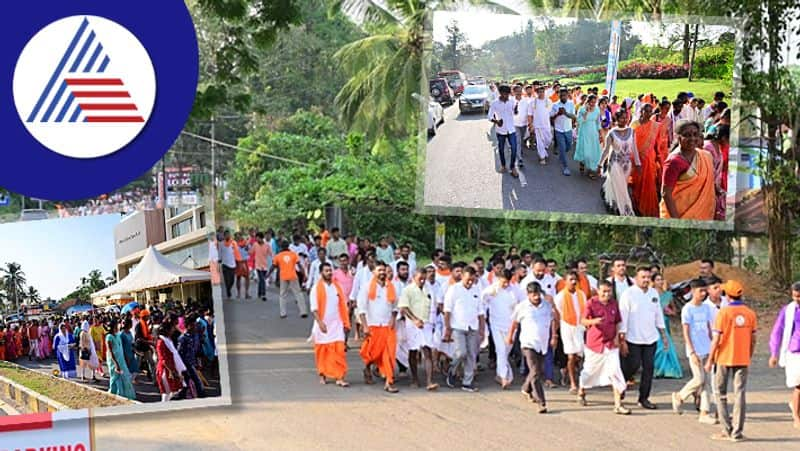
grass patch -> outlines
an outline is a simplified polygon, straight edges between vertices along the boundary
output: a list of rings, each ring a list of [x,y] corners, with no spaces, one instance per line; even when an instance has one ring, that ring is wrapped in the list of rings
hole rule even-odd
[[[42,395],[46,396],[73,409],[79,409],[128,405],[126,402],[100,392],[31,370],[22,368],[4,361],[0,361],[0,375]]]
[[[621,98],[628,97],[635,98],[642,93],[647,94],[652,92],[658,97],[666,96],[671,100],[681,91],[692,92],[696,97],[703,98],[708,103],[712,101],[714,92],[719,91],[725,92],[729,97],[733,87],[720,80],[713,80],[703,79],[690,82],[686,79],[623,79],[617,80],[616,91],[616,95]],[[602,91],[605,86],[605,80],[599,83],[581,84],[584,91],[589,87],[597,86]]]

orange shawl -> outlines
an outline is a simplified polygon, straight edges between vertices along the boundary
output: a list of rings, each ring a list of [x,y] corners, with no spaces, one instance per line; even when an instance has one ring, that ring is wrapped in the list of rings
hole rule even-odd
[[[691,169],[680,176],[673,190],[673,196],[680,219],[713,220],[716,206],[715,185],[712,156],[706,151],[698,148]],[[665,202],[662,199],[660,207],[662,218],[670,218]]]
[[[377,298],[377,289],[378,285],[376,277],[372,277],[368,290],[368,300],[373,301]],[[394,284],[389,281],[386,281],[387,298],[388,302],[393,303],[397,300],[396,290],[395,289]]]
[[[591,285],[587,277],[583,275],[579,275],[577,288],[582,291],[587,297],[591,295]],[[560,292],[564,290],[566,285],[566,278],[559,279],[556,284],[556,291]]]
[[[344,294],[339,284],[332,280],[332,285],[336,288],[338,299],[338,310],[345,329],[350,329],[350,324],[349,317]],[[327,301],[327,291],[325,285],[324,280],[320,280],[317,284],[316,293],[318,308],[318,314],[321,321],[324,321]]]
[[[660,127],[655,121],[650,120],[645,124],[641,124],[634,129],[635,141],[641,163],[641,175],[636,170],[632,171],[633,186],[632,197],[640,216],[651,217],[659,217],[659,212],[657,186],[657,171],[656,136]]]
[[[560,292],[563,296],[563,305],[562,320],[567,323],[573,326],[577,326],[578,322],[578,318],[582,318],[585,312],[586,296],[582,290],[576,290],[577,295],[578,293],[579,312],[575,313],[572,295],[566,288]]]
[[[437,268],[436,271],[436,272],[439,276],[446,277],[451,275],[451,271],[449,269],[445,270],[442,270]]]

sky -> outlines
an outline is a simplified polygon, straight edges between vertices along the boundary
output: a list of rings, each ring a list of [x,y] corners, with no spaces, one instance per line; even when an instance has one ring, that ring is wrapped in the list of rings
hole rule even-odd
[[[73,291],[80,283],[80,279],[94,269],[100,269],[104,277],[108,277],[115,266],[113,228],[120,222],[121,216],[116,214],[62,219],[11,223],[0,225],[0,264],[3,268],[7,262],[15,262],[21,264],[28,286],[36,287],[42,298],[60,299]]]
[[[489,41],[512,34],[523,29],[528,20],[533,20],[535,29],[542,27],[542,17],[523,15],[493,14],[474,9],[467,11],[438,11],[434,13],[433,22],[433,41],[444,42],[447,35],[446,28],[453,19],[457,20],[460,28],[471,45],[477,48]],[[631,32],[642,40],[646,44],[652,45],[658,43],[665,45],[668,37],[653,32],[653,27],[651,23],[631,21]],[[708,27],[708,34],[717,35],[726,30],[726,27]],[[574,22],[574,19],[553,17],[553,21],[558,25]],[[672,24],[671,27],[683,27],[679,24]]]

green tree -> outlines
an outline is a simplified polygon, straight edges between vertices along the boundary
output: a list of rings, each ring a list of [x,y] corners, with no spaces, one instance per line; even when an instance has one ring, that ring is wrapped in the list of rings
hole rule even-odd
[[[24,294],[27,304],[38,304],[41,299],[40,293],[36,288],[32,286],[27,286],[27,290]]]
[[[446,41],[442,58],[443,62],[446,63],[448,68],[463,70],[467,57],[470,52],[470,46],[465,34],[460,29],[457,21],[454,19],[446,27],[447,32]]]
[[[6,263],[5,268],[0,269],[0,274],[2,274],[2,284],[8,300],[15,308],[18,312],[20,302],[24,300],[24,295],[26,282],[26,278],[25,274],[22,270],[21,265],[17,263]]]
[[[544,29],[535,35],[535,41],[536,57],[537,61],[547,69],[552,69],[555,65],[559,58],[559,53],[560,49],[559,45],[562,40],[560,30],[551,19],[546,19]]]

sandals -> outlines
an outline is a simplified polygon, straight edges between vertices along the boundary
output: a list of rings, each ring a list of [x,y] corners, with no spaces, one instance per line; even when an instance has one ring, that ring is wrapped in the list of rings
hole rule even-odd
[[[364,380],[365,384],[370,385],[374,384],[374,381],[371,373],[368,367],[363,370]]]
[[[397,388],[392,385],[385,385],[384,387],[384,391],[385,391],[392,394],[398,393],[399,391]]]
[[[435,391],[439,388],[439,384],[435,383],[429,384],[426,388],[427,391]]]
[[[586,398],[585,394],[579,394],[577,397],[577,401],[580,406],[585,407],[587,404]]]
[[[615,414],[622,415],[629,415],[631,414],[631,410],[621,405],[619,405],[614,407],[613,411]]]
[[[336,380],[336,385],[343,388],[349,387],[350,385],[349,383],[343,380],[338,380],[337,382]]]

